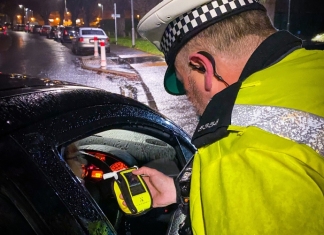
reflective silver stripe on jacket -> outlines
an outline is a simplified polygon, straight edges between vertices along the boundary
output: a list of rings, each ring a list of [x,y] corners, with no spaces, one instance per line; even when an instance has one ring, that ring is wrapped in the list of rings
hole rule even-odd
[[[316,115],[301,111],[292,109],[267,106],[239,105],[235,105],[232,114],[232,125],[241,126],[255,126],[269,132],[292,140],[296,142],[306,144],[324,157],[324,118]]]

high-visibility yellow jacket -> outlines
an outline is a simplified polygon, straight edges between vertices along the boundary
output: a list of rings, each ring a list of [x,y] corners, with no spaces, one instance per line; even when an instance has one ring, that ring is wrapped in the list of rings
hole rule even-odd
[[[273,109],[281,109],[286,110],[288,114],[284,118],[278,114],[280,122],[272,122],[268,128],[275,130],[279,127],[286,134],[281,136],[276,131],[272,132],[257,125],[260,120],[256,117],[253,124],[239,125],[233,124],[228,127],[226,136],[216,141],[199,146],[198,150],[194,158],[190,194],[190,213],[193,232],[196,235],[246,234],[315,235],[324,235],[324,159],[319,150],[297,140],[301,136],[313,136],[316,132],[322,135],[313,141],[312,137],[305,139],[323,151],[324,115],[324,51],[314,50],[297,49],[270,66],[254,73],[244,80],[235,99],[235,106],[254,107],[254,114],[259,115],[258,108]],[[297,110],[304,114],[309,114],[316,118],[304,122],[305,116],[293,110]],[[285,126],[286,117],[294,121]],[[202,129],[214,126],[210,124],[204,125]],[[253,116],[245,117],[248,121],[255,118]],[[319,121],[312,127],[315,119]],[[206,107],[212,110],[218,107]],[[311,133],[302,133],[305,129]],[[293,132],[299,130],[295,136]],[[213,106],[212,101],[208,106]],[[266,126],[268,122],[263,120]],[[235,115],[239,115],[239,110]]]

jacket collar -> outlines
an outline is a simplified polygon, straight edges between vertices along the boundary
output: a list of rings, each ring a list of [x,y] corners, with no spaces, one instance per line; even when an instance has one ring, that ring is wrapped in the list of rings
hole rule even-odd
[[[272,65],[276,63],[293,51],[301,47],[302,41],[286,31],[278,31],[270,36],[262,42],[249,59],[242,72],[238,81],[215,95],[211,100],[207,106],[206,109],[201,117],[192,139],[192,143],[198,148],[214,142],[226,136],[228,127],[231,123],[231,117],[236,98],[242,83],[245,79],[254,73]]]

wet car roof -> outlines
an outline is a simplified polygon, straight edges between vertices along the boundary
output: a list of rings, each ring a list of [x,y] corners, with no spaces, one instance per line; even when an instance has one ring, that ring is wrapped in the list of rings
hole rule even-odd
[[[149,109],[147,106],[129,98],[99,89],[56,80],[34,78],[22,75],[8,75],[0,74],[0,136],[11,132],[24,126],[32,124],[44,119],[74,110],[91,106],[113,103],[117,103],[121,105],[125,104],[129,104],[140,107],[145,110]]]
[[[0,74],[0,95],[4,95],[3,91],[10,90],[14,90],[14,89],[30,87],[30,88],[44,86],[49,86],[50,84],[61,85],[74,84],[56,80],[45,79],[47,78],[42,79],[20,74]]]

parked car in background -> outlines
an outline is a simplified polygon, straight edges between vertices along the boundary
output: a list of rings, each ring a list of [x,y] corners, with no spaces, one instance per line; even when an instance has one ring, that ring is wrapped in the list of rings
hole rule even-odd
[[[41,29],[40,30],[39,34],[42,36],[46,36],[48,33],[49,30],[50,32],[51,26],[49,25],[43,25]]]
[[[104,42],[105,44],[106,52],[109,53],[110,51],[110,42],[109,38],[106,34],[101,28],[82,27],[81,26],[76,34],[75,38],[72,39],[72,52],[78,55],[79,54],[87,52],[88,53],[93,53],[94,51],[94,38],[98,38],[98,51],[100,51],[100,42]]]
[[[2,25],[0,23],[0,32],[4,32],[8,30],[9,29],[7,25],[6,24]]]
[[[27,33],[32,33],[34,25],[29,25]]]
[[[28,33],[29,32],[30,24],[31,23],[26,23],[25,26],[24,31]]]
[[[55,36],[55,31],[57,30],[57,26],[52,26],[50,30],[47,31],[47,33],[46,37],[49,39],[53,39]]]
[[[78,27],[70,26],[66,26],[68,27],[64,27],[61,34],[60,42],[64,43],[71,42],[73,38],[74,38],[77,31],[78,31]]]
[[[13,30],[16,31],[24,31],[25,25],[23,24],[16,24],[15,26],[14,24]]]
[[[190,142],[190,137],[171,121],[154,110],[135,100],[99,89],[61,81],[34,78],[15,74],[0,74],[0,219],[1,234],[20,235],[48,234],[55,235],[125,235],[129,234],[140,235],[165,235],[170,221],[178,205],[174,204],[160,208],[154,208],[139,216],[127,216],[120,210],[112,189],[113,179],[103,180],[103,174],[124,169],[135,165],[154,168],[171,177],[176,177],[196,150]],[[76,170],[82,175],[79,180]],[[76,147],[71,150],[71,145]]]
[[[35,25],[33,28],[32,33],[38,33],[39,34],[42,27],[42,25]]]
[[[28,33],[33,33],[33,30],[36,25],[37,24],[30,24],[29,26]]]
[[[6,22],[5,22],[3,26],[5,26],[7,30],[10,29],[8,30],[12,30],[12,23]]]
[[[303,47],[305,47],[307,49],[311,49],[324,50],[324,32],[320,32],[322,33],[318,33],[311,38],[311,39],[303,41]]]
[[[61,36],[64,29],[64,26],[57,26],[56,30],[54,32],[54,39],[55,41],[59,41],[61,40]]]

